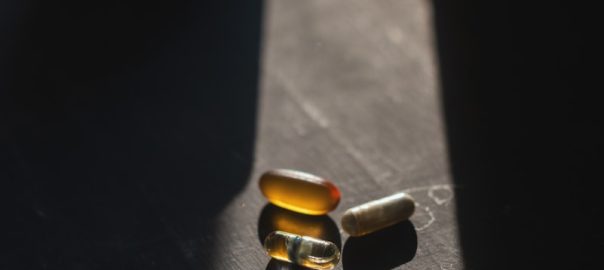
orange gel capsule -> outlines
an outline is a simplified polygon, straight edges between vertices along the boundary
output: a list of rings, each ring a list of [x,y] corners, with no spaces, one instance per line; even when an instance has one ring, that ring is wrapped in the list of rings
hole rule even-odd
[[[264,196],[272,203],[278,206],[300,213],[312,215],[322,215],[336,208],[340,200],[340,193],[336,186],[330,182],[320,177],[310,174],[292,170],[279,169],[266,172],[261,177],[259,182],[260,188]]]

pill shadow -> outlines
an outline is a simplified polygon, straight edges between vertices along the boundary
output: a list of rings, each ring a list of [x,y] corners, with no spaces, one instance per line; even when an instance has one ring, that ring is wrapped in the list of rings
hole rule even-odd
[[[272,204],[268,204],[262,209],[258,224],[258,234],[260,243],[263,244],[267,235],[274,231],[278,230],[300,235],[309,236],[332,242],[341,250],[341,237],[337,226],[333,220],[327,215],[315,216],[301,214],[278,207]]]
[[[312,268],[309,268],[290,263],[273,259],[271,259],[268,264],[266,268],[266,270],[309,270]]]
[[[415,256],[417,248],[417,234],[413,225],[409,220],[398,224],[366,236],[358,237],[351,237],[346,241],[343,252],[343,267],[348,270],[361,269],[391,269],[411,261]]]

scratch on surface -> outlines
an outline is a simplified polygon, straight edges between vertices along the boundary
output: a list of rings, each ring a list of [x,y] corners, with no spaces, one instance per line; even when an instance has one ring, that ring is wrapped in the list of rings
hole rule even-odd
[[[455,269],[454,264],[452,263],[441,263],[439,266],[441,270],[448,270]]]
[[[362,169],[370,175],[372,181],[378,183],[376,180],[380,179],[389,173],[391,173],[387,171],[380,174],[380,170],[370,162],[367,162],[362,153],[358,150],[350,143],[340,138],[339,141],[345,150],[356,162],[360,164]]]
[[[408,193],[413,193],[423,191],[428,191],[428,196],[435,201],[438,205],[442,205],[452,200],[454,196],[452,189],[453,186],[449,184],[440,184],[436,185],[426,186],[421,187],[417,187],[409,188],[402,191]],[[444,197],[440,197],[437,193],[439,191],[445,191],[449,195]]]
[[[448,185],[438,185],[440,186],[435,186],[431,187],[428,191],[428,196],[434,200],[438,205],[442,205],[449,202],[453,197],[453,193],[450,186]],[[447,191],[445,192],[448,196],[443,197],[439,197],[437,193],[437,191]]]
[[[428,222],[424,225],[420,227],[416,228],[416,231],[421,231],[428,228],[430,226],[434,223],[436,219],[433,213],[428,206],[424,208],[428,214],[430,218]]]
[[[441,205],[446,204],[452,200],[454,196],[452,189],[453,185],[447,184],[439,184],[435,185],[426,186],[418,187],[411,187],[402,191],[410,194],[420,192],[427,192],[427,196],[434,201],[437,205]],[[426,229],[432,225],[436,221],[436,217],[433,211],[427,206],[423,207],[429,217],[427,223],[415,229],[418,231],[421,231]],[[416,201],[416,208],[420,208],[421,204]],[[442,194],[443,190],[446,195]]]
[[[323,113],[314,106],[306,101],[296,92],[294,87],[290,85],[289,81],[282,76],[279,72],[275,72],[276,76],[284,85],[283,89],[295,102],[308,117],[322,128],[326,129],[328,136],[343,147],[345,151],[349,154],[374,181],[380,177],[384,177],[384,175],[376,175],[376,172],[380,170],[371,165],[371,162],[366,162],[365,158],[363,158],[363,154],[359,151],[349,142],[343,139],[345,137],[334,134],[334,130],[327,129],[330,124],[326,117],[324,117]]]
[[[306,114],[321,127],[325,128],[329,126],[329,121],[324,117],[323,113],[314,106],[301,97],[295,92],[289,84],[288,86],[288,81],[278,74],[278,76],[284,85],[283,89],[287,92]]]
[[[410,193],[429,190],[432,189],[452,189],[450,188],[455,186],[448,184],[438,184],[436,185],[425,186],[419,187],[414,187],[402,190],[404,191],[402,192]]]
[[[322,127],[325,128],[329,126],[329,122],[317,108],[313,106],[309,103],[308,102],[300,101],[299,103],[302,109],[315,121]]]

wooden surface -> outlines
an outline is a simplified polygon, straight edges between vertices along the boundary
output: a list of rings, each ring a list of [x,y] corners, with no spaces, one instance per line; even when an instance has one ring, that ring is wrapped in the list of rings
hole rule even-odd
[[[261,239],[277,210],[268,207],[257,186],[258,175],[271,168],[291,168],[330,178],[340,189],[343,197],[338,209],[318,221],[343,250],[343,258],[337,269],[463,269],[455,215],[455,190],[449,172],[443,122],[439,101],[437,65],[430,1],[310,1],[284,0],[202,4],[145,4],[88,6],[74,3],[33,3],[29,6],[13,3],[5,24],[2,68],[3,108],[9,112],[3,137],[2,166],[16,210],[8,214],[10,246],[0,260],[3,269],[287,269],[291,268],[271,260],[262,249]],[[339,229],[339,220],[347,208],[403,190],[415,197],[418,209],[410,221],[366,238],[351,239]]]
[[[430,4],[424,1],[268,1],[265,6],[260,99],[254,170],[245,188],[231,200],[219,216],[220,230],[203,240],[215,242],[213,266],[217,269],[262,269],[268,262],[257,236],[258,217],[266,203],[258,189],[257,182],[260,173],[272,168],[293,168],[317,174],[333,180],[342,191],[342,204],[328,216],[338,225],[343,212],[349,207],[399,191],[407,191],[417,199],[417,211],[411,220],[417,234],[416,250],[411,255],[405,247],[415,240],[411,238],[400,239],[395,232],[379,241],[355,248],[362,252],[347,251],[347,236],[340,228],[344,262],[336,269],[363,269],[351,256],[361,261],[370,261],[373,269],[389,268],[406,269],[461,269],[462,265],[456,232],[454,190],[448,173],[445,141],[439,106]],[[370,257],[372,251],[386,247],[392,250]]]

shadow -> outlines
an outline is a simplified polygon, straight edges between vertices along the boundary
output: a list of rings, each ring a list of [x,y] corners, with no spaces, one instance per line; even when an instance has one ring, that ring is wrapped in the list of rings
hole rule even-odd
[[[261,245],[263,245],[265,237],[272,232],[278,230],[304,236],[309,236],[332,242],[341,250],[341,237],[337,226],[333,220],[327,215],[315,216],[301,214],[278,207],[272,204],[268,204],[263,208],[258,221],[258,234]]]
[[[601,160],[604,138],[603,108],[600,100],[587,89],[601,88],[601,80],[593,67],[601,66],[601,61],[594,57],[602,49],[593,45],[598,32],[594,18],[599,18],[592,7],[569,5],[559,0],[547,3],[497,4],[478,1],[446,1],[434,0],[434,11],[444,111],[450,160],[456,191],[457,216],[464,264],[467,269],[509,269],[513,268],[590,269],[599,267],[598,257],[604,250],[603,222],[600,217],[604,207],[599,201],[601,190],[596,181],[602,180]]]
[[[53,268],[58,269],[123,269],[127,268],[156,269],[214,269],[215,226],[221,226],[213,219],[247,182],[253,161],[257,104],[262,1],[220,1],[216,2],[174,1],[167,2],[131,1],[104,1],[96,3],[58,0],[53,2],[39,1],[5,3],[2,35],[11,41],[3,49],[1,101],[3,134],[1,177],[10,180],[11,204],[15,209],[4,218],[17,224],[10,224],[10,253],[3,255],[2,264],[15,269]]]
[[[412,260],[415,256],[418,244],[417,239],[417,234],[413,225],[410,221],[406,221],[365,236],[359,237],[349,237],[345,244],[342,257],[343,268],[348,270],[359,269],[392,269],[402,265]]]

